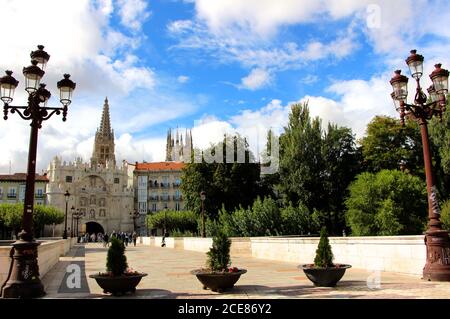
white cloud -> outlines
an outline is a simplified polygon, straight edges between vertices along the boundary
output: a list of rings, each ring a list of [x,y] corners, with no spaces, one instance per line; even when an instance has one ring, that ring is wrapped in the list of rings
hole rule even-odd
[[[251,90],[256,90],[266,86],[270,83],[271,79],[270,73],[263,69],[256,68],[251,71],[249,75],[243,78],[242,78],[240,87],[243,88]]]
[[[150,15],[150,13],[147,9],[148,3],[143,0],[118,0],[119,10],[119,14],[121,18],[121,23],[126,27],[135,31],[139,31],[141,29],[142,25],[147,19]]]
[[[140,31],[140,27],[150,14],[143,1],[122,2],[107,0],[43,0],[39,2],[39,25],[36,27],[36,12],[29,9],[30,4],[26,1],[12,1],[0,0],[0,21],[5,25],[15,25],[14,32],[3,33],[3,39],[8,45],[7,50],[0,50],[0,72],[11,68],[20,82],[15,95],[14,104],[23,104],[26,98],[20,73],[22,67],[29,64],[29,53],[38,44],[45,44],[45,49],[51,56],[44,79],[53,95],[48,106],[55,106],[59,105],[56,82],[62,78],[62,73],[70,73],[77,84],[66,122],[61,122],[61,116],[54,116],[49,120],[44,122],[40,131],[37,158],[37,172],[46,169],[51,159],[56,155],[62,156],[67,162],[79,156],[88,161],[92,153],[94,133],[100,121],[104,96],[109,95],[112,125],[116,132],[117,160],[136,156],[136,160],[149,159],[159,157],[158,139],[136,138],[137,134],[150,125],[191,112],[195,107],[189,102],[178,102],[189,99],[164,87],[164,81],[149,66],[144,66],[135,51],[140,47],[145,36]],[[28,150],[29,122],[22,120],[15,114],[11,114],[8,120],[0,123],[0,172],[8,172],[10,160],[13,172],[25,172]],[[113,26],[111,20],[117,13],[133,32],[129,35],[124,34],[120,29]],[[173,110],[167,113],[159,110]]]
[[[184,75],[180,75],[179,77],[178,75],[177,81],[180,83],[187,83],[189,81],[189,77]]]

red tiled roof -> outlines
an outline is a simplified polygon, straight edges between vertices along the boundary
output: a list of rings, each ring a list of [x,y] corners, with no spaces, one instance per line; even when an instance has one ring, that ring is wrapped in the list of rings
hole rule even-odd
[[[185,162],[154,162],[150,163],[136,163],[136,170],[157,171],[167,171],[171,170],[178,171],[182,170],[185,166]]]
[[[21,181],[25,182],[27,174],[25,173],[16,173],[12,175],[0,175],[0,181]],[[48,182],[49,181],[46,175],[42,175],[36,174],[35,178],[35,182],[36,181]]]

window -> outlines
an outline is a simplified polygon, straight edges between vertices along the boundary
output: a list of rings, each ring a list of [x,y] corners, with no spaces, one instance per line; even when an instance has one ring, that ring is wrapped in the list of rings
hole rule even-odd
[[[162,179],[162,183],[163,187],[169,187],[169,177],[167,176],[163,176]]]
[[[177,202],[175,204],[175,210],[178,211],[180,210],[180,204],[181,203]]]
[[[138,205],[138,211],[141,213],[146,213],[147,211],[147,203],[145,202],[139,202]]]
[[[157,209],[157,204],[155,203],[153,203],[151,209],[154,213]]]
[[[7,197],[10,198],[16,198],[16,188],[10,187],[8,191]]]
[[[176,200],[180,200],[181,198],[181,192],[178,190],[175,191],[174,199]]]
[[[43,198],[44,194],[43,193],[43,189],[37,189],[36,193],[36,197],[39,198]]]
[[[106,216],[106,212],[105,209],[100,209],[99,214],[100,217],[105,217]]]
[[[138,187],[146,187],[147,185],[147,181],[146,176],[138,176]]]
[[[68,183],[72,183],[72,176],[66,176],[65,180],[67,184]]]
[[[174,186],[178,187],[178,185],[179,187],[181,183],[181,179],[177,177],[176,179],[175,177],[175,181]]]
[[[120,179],[118,178],[114,178],[114,182],[115,184],[119,184],[120,183]]]
[[[3,188],[0,188],[0,198],[4,197],[3,196]]]

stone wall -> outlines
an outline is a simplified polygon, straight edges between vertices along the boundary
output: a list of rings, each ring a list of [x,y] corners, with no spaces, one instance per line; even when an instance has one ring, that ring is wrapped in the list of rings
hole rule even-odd
[[[420,276],[426,261],[426,247],[424,243],[424,236],[382,236],[378,237],[330,237],[330,242],[335,257],[334,262],[351,264],[354,268],[365,269],[369,271],[387,271],[416,275]],[[319,240],[318,236],[314,238],[296,237],[256,237],[252,238],[232,238],[231,256],[250,256],[256,258],[297,263],[301,264],[313,262]],[[193,237],[177,238],[168,237],[166,241],[166,247],[201,252],[207,252],[212,244],[212,238],[197,238]],[[162,237],[143,237],[141,243],[154,246],[160,246]]]
[[[61,239],[55,240],[42,241],[38,248],[38,259],[40,278],[41,278],[59,261],[59,257],[64,256],[76,242],[76,238],[70,238],[65,240]],[[0,283],[2,286],[6,279],[9,271],[11,258],[9,256],[10,254],[11,246],[0,245]]]

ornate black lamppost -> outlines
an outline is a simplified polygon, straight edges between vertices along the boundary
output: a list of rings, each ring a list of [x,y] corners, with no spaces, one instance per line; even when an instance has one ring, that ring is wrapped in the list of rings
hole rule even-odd
[[[38,131],[44,121],[48,119],[54,114],[62,114],[65,121],[73,90],[76,84],[69,79],[70,75],[65,74],[64,79],[58,82],[57,86],[60,92],[60,101],[64,107],[46,107],[51,94],[40,81],[44,74],[44,69],[50,57],[48,53],[43,50],[44,46],[39,45],[38,50],[31,52],[31,65],[22,69],[25,77],[25,89],[28,94],[28,102],[26,106],[13,106],[9,104],[13,101],[14,92],[19,83],[12,75],[12,71],[6,71],[6,75],[0,78],[0,97],[4,104],[3,111],[5,121],[8,117],[8,110],[12,113],[18,113],[23,120],[31,120],[31,127],[28,160],[26,187],[22,225],[23,229],[19,234],[19,240],[12,244],[14,251],[7,280],[3,287],[1,297],[6,298],[30,298],[43,296],[45,292],[39,277],[39,269],[37,259],[37,247],[40,243],[34,241],[33,226],[33,215],[36,157],[37,149]]]
[[[440,219],[440,213],[436,187],[432,170],[432,160],[430,151],[427,125],[427,121],[437,114],[442,120],[442,116],[445,111],[446,100],[446,96],[448,92],[448,84],[449,72],[441,68],[442,64],[436,64],[435,69],[430,76],[433,84],[428,90],[430,96],[431,102],[427,103],[428,99],[427,95],[422,91],[420,84],[420,79],[423,74],[423,65],[424,57],[417,54],[416,50],[412,50],[410,55],[406,61],[411,73],[412,77],[416,80],[417,86],[414,104],[407,104],[408,86],[408,78],[402,74],[400,70],[395,71],[395,75],[390,82],[393,88],[392,96],[394,100],[395,107],[400,114],[401,121],[403,125],[405,117],[416,119],[420,126],[421,130],[428,197],[428,228],[425,234],[425,239],[427,255],[427,260],[423,270],[423,278],[430,281],[450,281],[450,239],[447,231],[442,230]]]
[[[74,217],[76,221],[76,230],[75,235],[78,239],[79,234],[79,230],[78,221],[81,217],[81,211],[80,213],[79,209],[76,209],[75,215]]]
[[[202,237],[205,238],[206,238],[205,218],[204,206],[204,202],[206,199],[206,193],[205,191],[201,191],[200,194],[201,203],[202,203],[201,209],[202,227]]]
[[[66,206],[65,207],[65,222],[63,235],[63,239],[67,239],[67,217],[68,205],[69,199],[71,194],[70,194],[67,189],[66,192],[64,194]]]
[[[71,236],[70,236],[71,238],[74,237],[74,220],[75,208],[73,205],[71,208]]]
[[[131,213],[130,211],[130,215],[133,219],[133,230],[136,231],[136,219],[140,217],[140,215],[138,211],[136,210],[135,209],[134,213]]]

